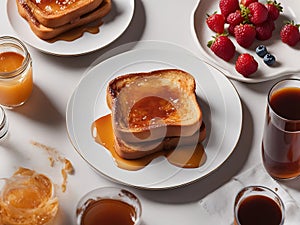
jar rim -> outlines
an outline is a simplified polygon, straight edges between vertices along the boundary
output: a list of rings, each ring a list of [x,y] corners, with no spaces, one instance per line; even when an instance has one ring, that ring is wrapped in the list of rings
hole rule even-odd
[[[24,59],[22,62],[21,66],[16,69],[12,71],[6,72],[0,72],[0,79],[7,79],[15,77],[22,73],[22,72],[26,70],[28,64],[30,63],[31,59],[31,58],[26,46],[25,45],[22,41],[14,37],[10,36],[1,36],[0,39],[0,45],[5,44],[11,44],[13,48],[19,47],[22,52],[23,50],[24,54]],[[4,43],[1,43],[2,42]]]

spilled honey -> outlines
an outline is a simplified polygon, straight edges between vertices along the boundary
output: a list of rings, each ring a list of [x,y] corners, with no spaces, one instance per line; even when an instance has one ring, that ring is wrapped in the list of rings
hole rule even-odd
[[[32,170],[24,168],[19,168],[10,179],[4,179],[6,182],[1,192],[0,201],[0,224],[7,225],[41,225],[49,223],[56,216],[58,208],[58,202],[57,198],[53,197],[53,186],[51,180],[47,177],[45,175],[39,174]]]
[[[99,33],[100,29],[100,26],[103,24],[102,19],[98,19],[89,24],[78,27],[65,32],[51,39],[47,40],[47,42],[52,43],[53,43],[59,40],[64,41],[73,41],[81,37],[86,32],[93,34],[95,34]]]
[[[46,152],[49,156],[48,158],[50,162],[50,166],[53,167],[54,167],[56,163],[60,164],[61,167],[62,165],[61,172],[62,178],[62,182],[61,186],[62,192],[65,192],[67,189],[68,175],[74,174],[74,168],[70,160],[60,155],[59,151],[58,150],[54,148],[41,143],[36,141],[31,141],[31,144],[36,147],[37,147],[42,150],[46,151]]]
[[[206,159],[206,154],[203,145],[199,143],[195,146],[178,146],[174,149],[166,150],[157,152],[141,158],[135,159],[125,159],[119,156],[116,152],[114,148],[114,135],[112,125],[112,121],[111,114],[109,114],[99,118],[92,123],[92,133],[93,137],[97,143],[105,147],[106,150],[109,151],[118,167],[123,169],[130,170],[137,170],[141,169],[145,167],[154,159],[161,156],[165,156],[168,162],[178,167],[185,168],[197,168],[201,166],[205,163]]]

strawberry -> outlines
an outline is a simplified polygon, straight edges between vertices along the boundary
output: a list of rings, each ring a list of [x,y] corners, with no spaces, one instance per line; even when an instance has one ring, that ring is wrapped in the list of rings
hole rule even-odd
[[[268,0],[266,6],[266,7],[268,11],[268,17],[274,21],[277,20],[280,14],[283,10],[283,6],[282,8],[281,3],[277,3],[276,0]]]
[[[230,13],[234,12],[239,9],[239,1],[237,0],[220,0],[219,3],[219,7],[221,11],[221,15],[222,13],[225,17],[226,18]]]
[[[213,40],[208,42],[207,46],[219,57],[226,61],[230,61],[233,57],[235,53],[235,47],[232,41],[225,35],[217,35]]]
[[[227,29],[228,33],[234,36],[234,30],[236,25],[229,25]]]
[[[274,31],[276,27],[275,28],[275,23],[273,19],[272,21],[272,19],[268,17],[267,21],[269,24],[271,30]]]
[[[273,31],[275,27],[274,21],[270,19],[268,19],[268,20],[262,23],[255,26],[256,32],[256,39],[261,40],[267,40],[271,38],[272,36]]]
[[[234,28],[235,26],[240,24],[244,22],[244,18],[242,14],[241,10],[236,10],[235,12],[231,13],[227,16],[226,21],[229,25],[228,28],[228,32],[233,35],[234,35]]]
[[[229,14],[226,19],[226,22],[231,25],[237,25],[241,23],[243,23],[244,19],[243,15],[242,14],[241,10],[236,10],[236,11]]]
[[[241,0],[240,3],[245,6],[247,7],[248,5],[254,2],[258,2],[258,0]]]
[[[268,17],[268,10],[265,5],[259,2],[256,2],[249,4],[248,8],[249,12],[248,17],[251,23],[255,24],[254,25],[262,23],[266,21]]]
[[[255,27],[251,24],[241,24],[234,27],[234,35],[238,44],[243,47],[246,48],[250,47],[254,41],[256,37],[256,32]]]
[[[280,35],[282,42],[287,44],[290,46],[294,46],[299,42],[300,38],[299,28],[299,24],[295,24],[294,21],[289,21],[281,28]]]
[[[235,66],[236,71],[243,75],[244,77],[248,77],[252,74],[256,72],[258,68],[258,64],[256,60],[255,60],[253,56],[247,53],[243,53],[238,56]]]
[[[221,14],[213,13],[215,14],[209,15],[207,14],[206,22],[209,28],[213,31],[217,33],[222,34],[224,31],[225,17]]]

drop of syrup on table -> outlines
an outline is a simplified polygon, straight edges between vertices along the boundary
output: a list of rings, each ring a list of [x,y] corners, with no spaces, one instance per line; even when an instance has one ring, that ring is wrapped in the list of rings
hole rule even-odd
[[[96,142],[106,148],[99,148],[99,150],[105,150],[109,151],[118,167],[123,169],[130,170],[138,170],[143,168],[147,166],[150,162],[156,158],[161,156],[165,156],[169,163],[178,167],[185,168],[197,168],[201,166],[205,163],[206,159],[206,154],[203,146],[200,142],[196,147],[192,146],[184,146],[178,147],[174,150],[166,150],[154,153],[150,155],[137,159],[126,159],[122,158],[118,155],[114,149],[114,137],[111,119],[111,114],[108,114],[94,121],[92,125],[92,134]]]

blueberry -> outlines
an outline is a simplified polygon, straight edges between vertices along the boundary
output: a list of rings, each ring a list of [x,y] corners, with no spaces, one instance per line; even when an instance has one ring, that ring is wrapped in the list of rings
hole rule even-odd
[[[266,64],[270,66],[274,64],[276,60],[275,58],[272,54],[268,53],[264,56],[264,58],[263,59]]]
[[[256,52],[258,56],[263,57],[268,53],[266,46],[262,45],[260,45],[256,48]]]

